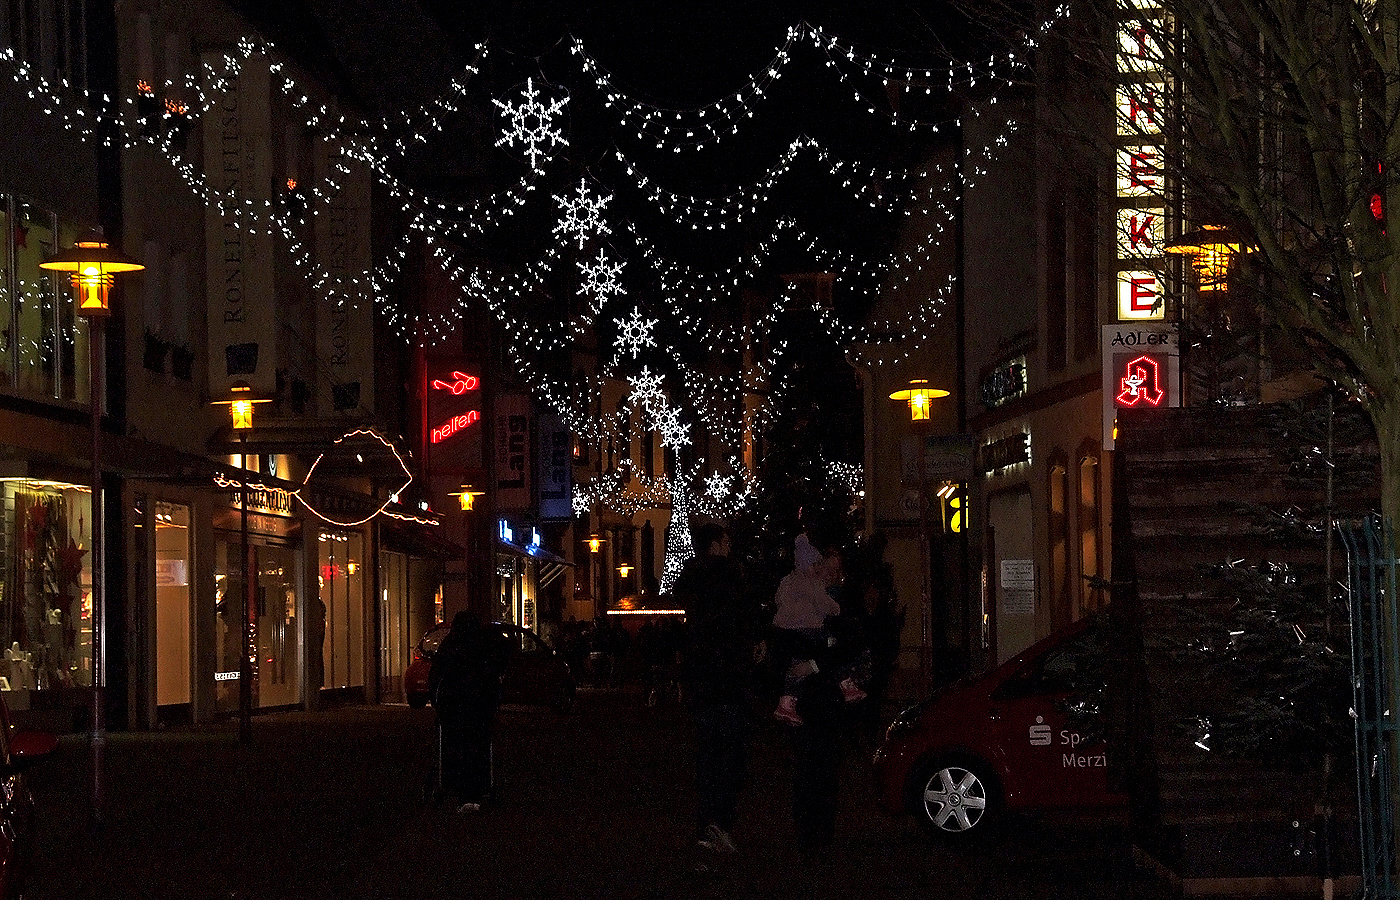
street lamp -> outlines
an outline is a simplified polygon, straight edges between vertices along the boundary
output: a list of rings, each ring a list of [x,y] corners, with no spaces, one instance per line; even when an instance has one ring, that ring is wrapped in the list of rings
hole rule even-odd
[[[483,496],[484,492],[473,490],[471,484],[463,484],[458,492],[450,492],[450,496],[458,497],[459,501],[459,506],[462,511],[473,511],[476,497]]]
[[[268,400],[255,395],[250,385],[245,382],[236,382],[230,386],[228,398],[212,401],[216,405],[228,405],[230,410],[232,429],[238,434],[240,443],[240,467],[243,471],[239,481],[240,532],[243,588],[243,603],[241,614],[239,668],[239,742],[245,745],[251,743],[252,673],[253,636],[252,623],[255,608],[254,595],[254,574],[249,544],[246,439],[247,433],[253,426],[254,405]]]
[[[928,520],[928,507],[926,461],[926,435],[930,422],[932,400],[950,395],[950,391],[931,387],[927,379],[912,379],[907,388],[890,393],[890,399],[907,403],[911,422],[915,433],[917,447],[921,605],[921,674],[927,678],[932,678],[931,639],[931,553]]]
[[[894,392],[889,395],[890,399],[907,402],[912,422],[925,422],[930,419],[931,400],[951,395],[949,391],[943,389],[930,387],[927,379],[914,379],[909,382],[909,387]]]
[[[1166,252],[1188,256],[1192,267],[1198,274],[1198,290],[1202,292],[1226,291],[1228,287],[1228,269],[1233,256],[1249,249],[1240,238],[1224,225],[1206,225],[1199,229],[1185,233],[1167,242],[1165,246]]]
[[[92,799],[94,824],[101,825],[103,804],[103,762],[106,739],[105,718],[105,642],[104,514],[102,499],[102,448],[101,435],[103,338],[105,321],[110,314],[109,299],[116,274],[143,270],[144,265],[108,245],[98,233],[76,241],[74,247],[47,258],[39,264],[42,269],[69,272],[78,314],[89,321],[89,371],[91,462],[90,476],[92,535],[91,539],[92,631],[91,648],[92,666],[91,731]]]

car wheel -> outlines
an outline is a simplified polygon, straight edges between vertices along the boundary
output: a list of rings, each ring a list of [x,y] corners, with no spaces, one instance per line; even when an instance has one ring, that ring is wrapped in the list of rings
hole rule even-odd
[[[912,810],[922,825],[939,836],[957,840],[965,840],[988,833],[1000,818],[1000,798],[989,766],[981,762],[963,758],[950,757],[937,760],[923,767],[912,781],[910,798]]]

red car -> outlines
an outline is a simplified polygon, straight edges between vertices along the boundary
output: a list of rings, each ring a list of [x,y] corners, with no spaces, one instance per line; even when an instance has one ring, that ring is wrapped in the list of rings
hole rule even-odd
[[[911,812],[925,826],[941,836],[962,840],[988,831],[1011,811],[1119,807],[1127,798],[1110,790],[1107,775],[1108,750],[1102,740],[1087,737],[1067,712],[1067,703],[1100,694],[1103,684],[1103,636],[1083,620],[1042,640],[1018,656],[988,672],[952,685],[902,713],[891,725],[873,760],[881,802],[890,813]]]
[[[8,710],[0,695],[0,896],[8,900],[16,900],[23,896],[25,880],[35,841],[35,807],[25,774],[30,765],[50,754],[57,746],[57,740],[53,735],[36,732],[16,732],[11,728]]]
[[[514,624],[496,622],[491,626],[500,629],[513,650],[501,678],[502,702],[508,704],[546,706],[563,712],[572,706],[575,695],[575,682],[566,662],[533,631]],[[406,698],[412,708],[422,708],[430,702],[428,679],[433,654],[450,629],[449,623],[439,623],[428,630],[418,645],[404,676]]]

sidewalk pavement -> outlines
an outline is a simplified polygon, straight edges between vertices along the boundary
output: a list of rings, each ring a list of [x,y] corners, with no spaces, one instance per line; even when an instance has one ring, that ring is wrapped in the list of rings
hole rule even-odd
[[[837,845],[828,857],[804,868],[793,847],[789,802],[790,758],[780,724],[760,724],[735,836],[740,852],[722,856],[695,847],[689,723],[677,706],[647,707],[634,691],[582,691],[573,713],[504,708],[497,738],[498,801],[469,816],[424,800],[433,749],[432,712],[393,705],[255,716],[252,745],[239,746],[233,725],[109,736],[104,827],[91,828],[87,736],[65,736],[57,754],[33,772],[40,813],[40,845],[28,887],[29,900],[164,900],[267,900],[489,898],[766,898],[858,897],[868,900],[922,896],[1106,900],[1168,896],[1162,885],[1133,867],[1121,827],[1113,823],[1065,827],[1027,824],[982,847],[956,852],[929,839],[910,822],[878,812],[871,796],[866,750],[848,752]]]

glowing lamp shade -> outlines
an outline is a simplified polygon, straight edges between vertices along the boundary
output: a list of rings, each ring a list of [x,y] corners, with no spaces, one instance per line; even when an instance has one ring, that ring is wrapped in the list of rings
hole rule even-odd
[[[595,533],[590,535],[587,541],[590,552],[597,553],[601,551],[602,546],[605,541],[600,535]]]
[[[618,571],[621,577],[625,578],[629,577],[632,567],[630,564],[624,563],[618,566]]]
[[[459,500],[460,509],[464,511],[470,511],[474,509],[474,504],[477,497],[482,496],[485,492],[473,490],[471,485],[463,484],[459,492],[452,492],[450,496],[456,496]]]
[[[1198,273],[1198,289],[1203,292],[1226,291],[1229,265],[1234,255],[1248,250],[1247,246],[1225,226],[1207,225],[1198,230],[1185,233],[1165,245],[1166,252],[1189,256],[1192,268]]]
[[[258,403],[269,402],[266,398],[262,398],[255,396],[250,385],[242,382],[238,382],[230,386],[230,394],[227,399],[214,401],[215,405],[227,405],[230,410],[232,428],[237,431],[246,431],[253,427],[254,406]]]
[[[104,317],[110,314],[109,295],[116,274],[143,270],[143,264],[126,256],[99,238],[90,236],[76,242],[73,248],[58,253],[40,263],[41,268],[69,273],[80,315],[91,317]]]
[[[949,396],[950,392],[943,389],[931,387],[926,379],[915,379],[910,381],[908,388],[893,392],[889,396],[891,400],[907,402],[909,407],[911,421],[925,421],[929,419],[933,399]]]

